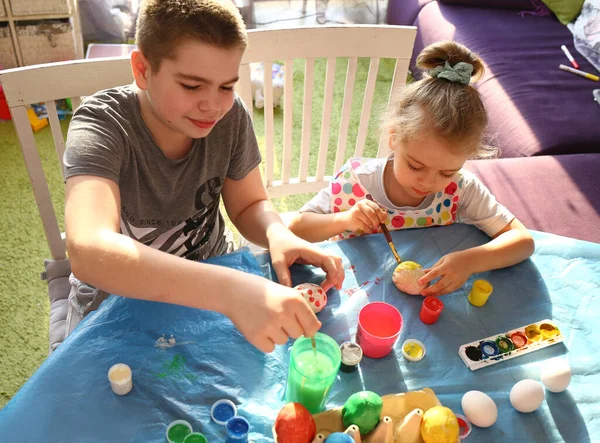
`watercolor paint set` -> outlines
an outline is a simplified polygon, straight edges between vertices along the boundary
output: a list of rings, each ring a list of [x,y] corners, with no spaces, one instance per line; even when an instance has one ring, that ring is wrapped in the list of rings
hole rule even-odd
[[[460,346],[458,353],[467,367],[472,371],[539,350],[564,341],[564,337],[556,325],[550,320],[543,320],[526,326],[488,337]]]

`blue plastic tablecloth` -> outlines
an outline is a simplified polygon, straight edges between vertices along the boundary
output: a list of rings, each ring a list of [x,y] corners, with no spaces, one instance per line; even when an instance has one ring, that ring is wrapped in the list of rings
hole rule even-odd
[[[536,252],[530,260],[509,268],[473,276],[463,288],[443,298],[445,308],[438,323],[427,327],[418,318],[422,297],[401,294],[390,280],[396,264],[382,235],[372,235],[321,246],[342,256],[347,274],[342,291],[330,290],[326,309],[319,314],[323,331],[341,342],[354,338],[358,310],[369,301],[383,300],[398,307],[405,321],[395,352],[380,360],[364,358],[359,370],[349,374],[340,372],[332,390],[328,406],[341,406],[350,394],[366,388],[382,395],[432,387],[442,403],[461,414],[460,400],[465,392],[475,389],[488,393],[498,405],[499,417],[495,425],[486,429],[474,428],[468,442],[582,442],[600,440],[600,347],[599,343],[600,297],[600,245],[534,232]],[[62,442],[164,442],[166,426],[175,419],[186,419],[215,443],[225,441],[224,429],[210,421],[210,405],[219,398],[231,398],[252,425],[251,441],[272,442],[270,430],[278,410],[282,408],[290,343],[265,356],[246,342],[227,318],[215,313],[176,306],[111,296],[54,352],[0,413],[0,442],[35,441]],[[460,345],[548,318],[556,322],[565,337],[565,342],[471,373],[456,353]],[[402,257],[429,267],[444,254],[487,242],[487,237],[471,226],[457,225],[449,227],[398,231],[391,233]],[[539,380],[539,371],[549,357],[566,355],[574,374],[568,391],[558,394],[546,392],[546,399],[538,411],[526,415],[515,411],[509,403],[509,391],[516,382],[527,377]],[[211,260],[215,263],[273,277],[267,253],[256,257],[244,250]],[[107,378],[108,368],[121,361],[133,369],[134,390],[122,398],[112,393]],[[477,309],[467,302],[468,291],[474,278],[487,278],[495,289],[486,306]],[[399,349],[403,340],[410,337],[424,342],[428,355],[419,363],[405,362]],[[293,284],[323,280],[323,271],[306,266],[292,266]],[[162,335],[176,339],[176,345],[165,350],[154,346]]]

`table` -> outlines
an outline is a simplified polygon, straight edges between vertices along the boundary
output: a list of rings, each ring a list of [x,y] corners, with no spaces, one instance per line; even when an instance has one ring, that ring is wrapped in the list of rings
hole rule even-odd
[[[497,423],[489,429],[475,428],[467,441],[516,442],[592,441],[600,436],[600,420],[594,420],[600,409],[600,349],[597,326],[600,309],[600,245],[533,231],[537,249],[532,259],[510,268],[473,276],[464,288],[444,297],[445,309],[438,323],[427,327],[418,318],[422,297],[402,295],[392,284],[390,276],[396,264],[382,235],[373,235],[320,246],[343,256],[347,276],[341,291],[330,290],[328,306],[319,315],[324,331],[341,343],[355,336],[357,311],[369,301],[382,300],[399,307],[405,323],[394,353],[380,360],[363,359],[359,370],[349,374],[340,372],[331,392],[329,407],[340,406],[351,393],[364,389],[384,394],[430,387],[444,405],[461,414],[460,399],[467,390],[480,389],[492,397],[500,410]],[[283,403],[289,346],[281,346],[268,356],[254,349],[221,314],[180,307],[111,296],[54,352],[0,413],[0,442],[18,441],[21,435],[32,441],[68,441],[103,442],[107,441],[164,442],[166,426],[174,419],[185,419],[215,442],[224,441],[224,430],[210,421],[209,410],[213,402],[224,397],[232,399],[252,426],[251,441],[272,442],[270,427]],[[471,373],[457,355],[459,345],[547,318],[555,322],[565,336],[565,342]],[[447,227],[398,231],[391,233],[402,257],[430,266],[443,254],[483,243],[488,238],[471,226],[455,225]],[[574,372],[569,390],[560,394],[547,393],[540,410],[530,414],[520,414],[511,407],[507,396],[514,383],[525,378],[539,379],[539,370],[548,358],[565,354]],[[244,250],[210,261],[259,274],[274,276],[267,254],[255,256]],[[119,397],[111,392],[107,378],[108,367],[120,361],[128,364],[133,370],[134,388],[127,396]],[[495,290],[485,307],[475,308],[467,302],[468,289],[475,278],[487,278]],[[400,343],[411,336],[426,344],[427,356],[419,363],[406,362],[401,356]],[[292,266],[293,284],[322,281],[323,271],[306,266]],[[154,345],[161,336],[176,338],[177,345],[163,350]]]

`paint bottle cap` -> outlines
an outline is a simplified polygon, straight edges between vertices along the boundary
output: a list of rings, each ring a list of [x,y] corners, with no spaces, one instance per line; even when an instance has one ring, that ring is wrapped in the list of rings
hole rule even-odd
[[[462,440],[466,438],[470,435],[472,428],[472,426],[469,420],[463,415],[459,414],[455,414],[456,417],[459,425],[459,439]]]
[[[426,353],[426,348],[424,344],[418,340],[414,339],[406,339],[402,345],[402,353],[405,359],[412,362],[417,362],[423,359]]]
[[[219,425],[225,426],[230,419],[237,415],[237,409],[235,404],[231,401],[227,399],[220,399],[213,404],[211,408],[211,417],[214,422]]]
[[[352,366],[358,365],[362,359],[363,355],[362,348],[357,343],[351,342],[345,342],[340,345],[341,356],[341,360],[345,365]]]
[[[166,438],[169,443],[183,443],[186,437],[193,432],[192,427],[190,423],[184,420],[175,420],[168,425],[166,432]]]
[[[186,436],[183,442],[184,443],[208,443],[208,441],[204,434],[197,432],[192,432]]]
[[[227,434],[227,443],[243,443],[247,442],[250,426],[248,420],[243,417],[239,416],[235,416],[228,421],[225,427]]]
[[[129,366],[123,363],[119,363],[114,365],[109,369],[108,374],[108,378],[112,389],[115,394],[120,395],[125,395],[131,391],[132,387],[132,372]]]

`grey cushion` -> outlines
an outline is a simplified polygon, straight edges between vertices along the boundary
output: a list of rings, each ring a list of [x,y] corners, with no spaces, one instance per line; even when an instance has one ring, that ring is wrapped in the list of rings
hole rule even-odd
[[[68,309],[68,297],[70,292],[71,286],[69,282],[69,276],[71,273],[71,267],[68,259],[61,260],[45,260],[44,263],[46,270],[42,278],[48,282],[48,293],[50,301],[49,341],[49,355],[63,341],[66,335],[66,321]]]

